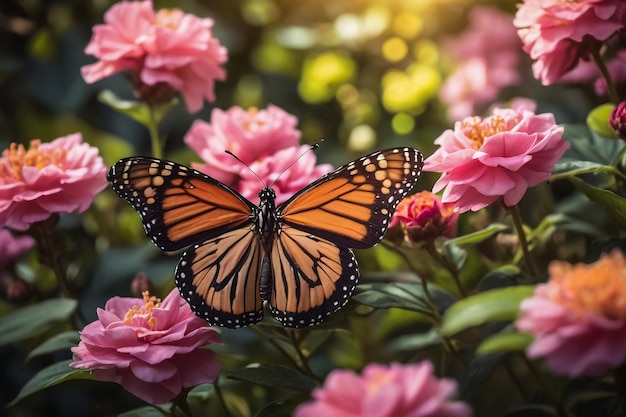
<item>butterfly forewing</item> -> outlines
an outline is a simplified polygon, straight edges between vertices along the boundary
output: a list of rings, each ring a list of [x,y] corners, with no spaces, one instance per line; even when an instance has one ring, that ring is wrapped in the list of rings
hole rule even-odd
[[[108,178],[116,192],[136,209],[140,215],[147,234],[159,248],[170,251],[179,249],[216,236],[250,222],[256,207],[236,192],[225,185],[195,170],[173,162],[150,158],[134,157],[120,160],[109,171]]]
[[[283,223],[324,238],[341,246],[360,249],[374,246],[382,239],[397,205],[416,184],[423,164],[423,157],[417,150],[410,148],[396,148],[371,154],[351,162],[316,181],[298,193],[278,208],[280,219]]]
[[[273,286],[269,300],[271,312],[278,321],[288,327],[303,327],[317,324],[346,304],[355,288],[358,281],[358,272],[356,260],[351,250],[337,245],[319,237],[298,229],[284,226],[272,245],[270,262],[273,279]]]
[[[260,241],[250,228],[240,228],[191,247],[182,256],[176,269],[176,284],[181,294],[188,302],[195,313],[212,325],[218,325],[233,328],[247,326],[255,323],[263,318],[263,304],[260,293],[261,271],[263,252]]]

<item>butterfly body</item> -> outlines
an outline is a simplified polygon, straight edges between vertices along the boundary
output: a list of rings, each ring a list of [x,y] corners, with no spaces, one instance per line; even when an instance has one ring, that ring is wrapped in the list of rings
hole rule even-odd
[[[160,249],[171,251],[189,246],[180,259],[175,272],[177,286],[195,313],[211,324],[234,328],[253,324],[263,319],[263,305],[266,301],[273,316],[285,326],[303,327],[317,324],[347,303],[358,282],[359,274],[354,254],[350,248],[358,249],[372,247],[382,239],[396,206],[417,182],[423,160],[419,151],[409,148],[396,148],[364,156],[320,178],[276,208],[274,190],[267,187],[260,190],[258,207],[226,185],[204,174],[176,163],[152,158],[136,157],[122,159],[111,168],[108,177],[117,193],[131,204],[140,214],[147,234]]]

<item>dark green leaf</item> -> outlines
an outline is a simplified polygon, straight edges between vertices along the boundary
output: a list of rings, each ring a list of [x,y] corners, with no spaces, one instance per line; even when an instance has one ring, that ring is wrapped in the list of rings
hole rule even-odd
[[[592,131],[585,125],[565,125],[564,138],[572,145],[565,155],[565,160],[587,161],[594,162],[607,166],[612,164],[615,157],[624,146],[621,141],[609,140],[598,135]]]
[[[467,370],[459,380],[460,389],[459,389],[461,399],[466,400],[470,399],[475,393],[479,392],[484,383],[489,379],[495,370],[506,357],[506,354],[500,353],[493,353],[491,354],[480,355],[474,357],[467,366]]]
[[[278,387],[292,390],[308,394],[316,385],[314,380],[294,369],[283,365],[261,365],[257,367],[249,367],[229,372],[227,376],[233,379],[240,380],[274,388]]]
[[[444,249],[443,254],[452,265],[454,265],[457,270],[461,270],[466,262],[468,255],[467,251],[454,243],[446,242],[443,248]]]
[[[358,292],[351,298],[356,302],[376,308],[386,309],[387,308],[398,308],[425,313],[426,314],[433,314],[426,300],[419,283],[374,283],[372,284],[363,284],[358,287]]]
[[[58,334],[48,339],[31,351],[27,357],[27,361],[35,357],[55,352],[61,350],[68,350],[73,347],[78,345],[80,341],[80,334],[76,331],[67,331]]]
[[[87,379],[91,380],[95,379],[89,371],[70,367],[71,360],[58,362],[45,368],[40,371],[22,387],[16,398],[9,403],[10,407],[26,397],[46,388],[53,386],[65,381],[76,379]]]
[[[421,333],[403,335],[393,340],[387,345],[386,350],[392,353],[411,351],[415,351],[439,344],[440,344],[443,339],[440,332],[437,329],[433,328],[428,331]]]
[[[260,410],[255,414],[255,417],[290,417],[292,414],[295,407],[303,401],[302,394],[296,394],[273,401],[267,404]]]
[[[501,232],[505,231],[511,228],[505,224],[493,223],[485,228],[481,230],[446,241],[446,245],[454,244],[459,246],[464,245],[474,245],[482,242]]]
[[[6,316],[0,318],[0,333],[2,337],[0,340],[0,346],[28,339],[38,335],[49,329],[56,324],[67,321],[75,310],[78,304],[76,300],[61,298],[48,300],[16,310]]]
[[[626,228],[626,200],[611,191],[602,189],[595,187],[576,177],[568,177],[569,181],[571,182],[591,200],[595,202],[602,207],[617,224],[622,228]]]
[[[444,314],[441,331],[444,336],[449,336],[472,327],[494,321],[511,320],[515,319],[518,315],[519,305],[522,300],[532,295],[535,286],[517,286],[499,289],[495,289],[477,294],[458,301],[451,306]]]
[[[608,122],[612,111],[615,106],[612,104],[603,104],[596,107],[590,111],[587,117],[587,124],[592,131],[603,137],[617,139],[614,131],[611,127]]]
[[[163,410],[169,408],[170,404],[161,404],[158,408],[154,406],[146,406],[127,411],[123,413],[118,415],[117,417],[166,417],[170,415],[170,413]]]

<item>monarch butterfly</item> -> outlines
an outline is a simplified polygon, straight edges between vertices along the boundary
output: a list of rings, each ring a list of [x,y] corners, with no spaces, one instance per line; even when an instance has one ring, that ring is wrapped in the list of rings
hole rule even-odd
[[[210,324],[234,328],[252,325],[263,319],[263,302],[267,300],[272,315],[286,327],[303,327],[317,324],[346,304],[356,286],[359,276],[356,259],[350,248],[362,249],[374,246],[382,239],[397,205],[417,182],[424,160],[419,151],[408,148],[397,148],[373,153],[351,162],[320,178],[294,195],[279,207],[275,207],[275,191],[267,186],[259,192],[260,204],[257,206],[226,185],[198,171],[173,162],[145,157],[134,157],[122,159],[110,168],[108,178],[115,191],[139,212],[148,237],[162,250],[171,251],[190,246],[181,257],[175,271],[176,285],[195,313]]]

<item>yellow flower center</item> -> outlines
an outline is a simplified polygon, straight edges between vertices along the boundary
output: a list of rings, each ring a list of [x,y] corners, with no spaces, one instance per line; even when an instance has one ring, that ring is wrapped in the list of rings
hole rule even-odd
[[[174,8],[172,9],[162,9],[158,10],[155,16],[155,26],[165,27],[171,29],[178,29],[178,16],[183,13],[180,9]]]
[[[244,121],[243,126],[246,131],[254,131],[258,130],[264,126],[266,122],[263,118],[257,117],[260,111],[256,107],[252,107],[248,109],[248,119]]]
[[[134,318],[137,317],[141,319],[146,321],[149,326],[154,329],[156,326],[156,318],[152,316],[152,309],[160,307],[161,301],[160,299],[154,296],[150,296],[148,291],[142,292],[143,300],[145,304],[141,307],[137,306],[134,306],[129,309],[124,318],[124,323],[131,325]]]
[[[12,143],[9,148],[4,150],[0,162],[0,178],[11,179],[15,181],[22,181],[22,169],[25,167],[34,167],[40,170],[47,166],[54,165],[62,168],[67,153],[66,149],[61,148],[40,150],[41,140],[32,140],[28,151],[22,144]]]
[[[596,263],[588,265],[582,264],[572,265],[565,262],[555,261],[550,264],[549,269],[551,279],[548,285],[550,298],[572,311],[583,312],[592,312],[610,319],[619,320],[626,320],[626,262],[621,251],[616,250],[602,256]]]
[[[465,118],[461,123],[461,128],[466,137],[472,141],[472,148],[476,150],[481,148],[486,138],[492,136],[497,133],[502,132],[507,130],[507,124],[505,119],[497,114],[484,119],[478,116],[470,117]]]
[[[393,378],[391,377],[390,373],[382,370],[381,370],[372,375],[374,376],[370,375],[367,380],[367,387],[366,387],[368,395],[374,393],[380,389],[380,387],[385,385],[391,382]]]

